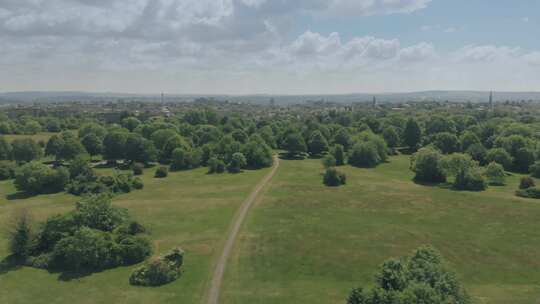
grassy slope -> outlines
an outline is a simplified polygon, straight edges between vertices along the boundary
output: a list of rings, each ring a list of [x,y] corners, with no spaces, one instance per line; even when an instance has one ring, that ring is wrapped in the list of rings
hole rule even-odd
[[[175,246],[181,245],[186,251],[185,273],[178,281],[160,288],[143,288],[131,287],[127,282],[133,267],[122,267],[67,281],[61,279],[59,274],[51,274],[46,271],[29,268],[24,268],[0,272],[0,303],[80,303],[200,303],[208,284],[213,264],[219,252],[231,220],[237,208],[256,184],[269,170],[251,171],[236,175],[206,175],[204,169],[187,172],[171,173],[167,179],[157,180],[152,177],[154,169],[148,169],[144,177],[145,189],[114,198],[115,205],[128,208],[131,214],[149,227],[156,254],[162,253]],[[7,200],[6,196],[15,192],[11,182],[0,182],[0,229],[5,227],[14,209],[27,206],[36,220],[41,220],[52,214],[63,212],[72,209],[76,198],[65,194],[45,195],[22,200]],[[0,230],[0,259],[6,256],[5,231]]]
[[[249,216],[225,277],[222,303],[342,303],[352,287],[370,285],[378,265],[385,259],[404,255],[423,244],[434,244],[450,262],[477,303],[538,303],[540,299],[540,240],[539,220],[540,216],[540,201],[516,198],[513,193],[518,183],[518,176],[510,177],[507,187],[492,187],[488,191],[479,193],[453,191],[442,187],[428,187],[411,183],[412,174],[408,169],[408,157],[400,156],[375,169],[340,168],[348,175],[348,185],[337,189],[324,187],[321,182],[322,169],[319,160],[284,161],[270,188]]]

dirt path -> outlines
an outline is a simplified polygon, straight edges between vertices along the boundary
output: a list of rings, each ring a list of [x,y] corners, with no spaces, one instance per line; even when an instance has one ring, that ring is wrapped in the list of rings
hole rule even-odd
[[[274,164],[272,169],[256,187],[249,196],[242,204],[238,213],[234,220],[233,225],[225,244],[221,255],[215,267],[210,289],[208,293],[207,304],[218,304],[220,289],[227,261],[230,255],[230,253],[238,235],[240,229],[246,217],[249,210],[262,190],[274,176],[279,166],[279,157],[274,157]]]

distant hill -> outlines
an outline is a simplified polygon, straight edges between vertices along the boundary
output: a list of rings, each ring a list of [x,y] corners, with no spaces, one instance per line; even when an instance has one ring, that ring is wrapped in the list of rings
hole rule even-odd
[[[267,94],[251,95],[165,95],[165,101],[193,101],[199,98],[213,98],[217,100],[228,100],[234,102],[259,103],[267,103],[272,99],[278,104],[285,104],[302,103],[308,101],[320,101],[350,103],[357,102],[370,102],[375,95],[378,102],[436,101],[467,102],[487,102],[489,98],[489,91],[440,91],[428,91],[397,93],[379,93],[375,94],[361,93],[337,95],[271,95]],[[49,91],[45,92],[33,91],[25,92],[12,92],[0,93],[0,103],[60,102],[73,101],[85,102],[100,101],[115,101],[119,100],[132,101],[161,101],[161,94],[149,95],[122,93],[96,93],[71,91],[73,92],[59,92]],[[540,101],[540,92],[494,92],[494,101],[500,102],[508,100],[514,101],[529,100]]]

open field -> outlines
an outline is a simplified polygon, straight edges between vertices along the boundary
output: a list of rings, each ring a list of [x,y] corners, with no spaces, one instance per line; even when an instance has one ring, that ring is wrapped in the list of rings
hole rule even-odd
[[[477,303],[501,304],[505,303],[522,304],[540,303],[540,232],[539,227],[540,205],[538,201],[514,197],[519,177],[511,176],[506,187],[492,187],[486,192],[457,192],[441,186],[430,187],[413,184],[407,156],[398,156],[375,169],[340,168],[347,174],[349,184],[340,188],[327,188],[321,184],[322,167],[319,160],[283,161],[269,188],[252,210],[242,231],[225,276],[221,304],[246,303],[342,303],[352,287],[371,285],[377,266],[387,258],[405,255],[420,245],[431,244],[438,248],[456,270],[464,285]]]
[[[42,141],[46,143],[49,139],[49,138],[58,133],[45,132],[41,132],[33,135],[25,135],[21,134],[21,135],[16,134],[12,134],[0,135],[3,137],[8,141],[11,142],[16,139],[21,139],[30,138],[38,142]]]
[[[186,261],[183,276],[174,283],[158,288],[138,288],[128,285],[129,274],[135,266],[112,269],[81,278],[69,279],[40,270],[30,268],[10,269],[0,271],[0,303],[36,303],[37,299],[42,303],[201,303],[207,289],[215,261],[220,253],[230,223],[237,209],[252,189],[269,170],[247,171],[241,174],[206,175],[206,168],[192,171],[172,173],[165,179],[153,179],[154,169],[147,169],[144,176],[145,189],[116,197],[113,202],[117,206],[128,208],[133,217],[145,224],[151,231],[151,236],[156,254],[160,254],[176,246],[182,246],[186,251]],[[18,199],[10,195],[16,192],[11,182],[0,182],[0,226],[4,227],[15,209],[25,207],[29,209],[36,220],[42,220],[52,214],[64,212],[71,209],[77,198],[66,194],[45,195],[24,199]],[[0,258],[6,257],[5,231],[1,231]]]

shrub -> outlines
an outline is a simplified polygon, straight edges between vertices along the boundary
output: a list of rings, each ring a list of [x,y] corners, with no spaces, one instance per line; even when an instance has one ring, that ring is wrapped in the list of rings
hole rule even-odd
[[[363,142],[355,145],[353,148],[348,161],[352,166],[361,167],[374,167],[378,165],[382,160],[377,150],[377,147],[373,143],[367,142]]]
[[[63,191],[69,180],[69,171],[64,168],[53,169],[47,166],[37,162],[30,162],[17,169],[15,175],[15,185],[18,190],[27,192],[31,194],[53,193]]]
[[[347,184],[346,183],[346,176],[345,174],[338,171],[334,168],[328,168],[325,173],[323,179],[323,183],[327,186],[335,187],[339,186]]]
[[[133,188],[137,190],[140,190],[144,188],[144,184],[142,180],[143,179],[138,178],[134,178],[132,184]]]
[[[180,275],[183,262],[184,253],[182,249],[176,248],[166,255],[153,260],[138,268],[131,274],[129,281],[131,285],[148,286],[160,286],[176,280]]]
[[[522,177],[520,180],[519,190],[520,189],[526,189],[530,188],[535,187],[535,182],[533,178],[529,177]]]
[[[332,151],[332,155],[333,155],[336,161],[336,166],[341,166],[345,164],[345,151],[343,146],[338,144],[336,144]]]
[[[155,173],[155,177],[158,178],[164,178],[168,176],[168,168],[164,166],[159,166]]]
[[[529,198],[540,199],[540,188],[535,187],[531,187],[529,188],[516,191],[516,195],[522,197]]]
[[[226,169],[226,166],[223,160],[219,159],[215,157],[213,157],[209,159],[208,163],[209,169],[208,173],[212,174],[217,173],[224,173]]]
[[[137,175],[142,175],[144,170],[144,164],[140,163],[135,163],[132,168],[133,172],[134,175],[139,176]]]
[[[442,157],[441,153],[435,150],[428,148],[422,148],[416,153],[412,156],[411,161],[411,169],[415,174],[414,180],[421,182],[438,183],[446,181],[446,176],[443,169],[442,164]]]
[[[501,165],[494,162],[491,162],[486,168],[484,174],[486,176],[488,184],[501,186],[505,184],[505,180],[506,176],[504,169]]]
[[[484,177],[477,168],[473,168],[466,171],[463,177],[458,180],[457,177],[454,186],[458,189],[473,191],[484,191],[487,187],[487,183]]]
[[[24,261],[30,253],[31,248],[33,244],[33,233],[31,225],[31,219],[28,213],[24,210],[17,214],[16,214],[11,228],[8,232],[9,250],[12,255],[20,261]]]
[[[325,169],[326,168],[335,167],[336,165],[336,159],[331,155],[325,155],[327,156],[323,157],[321,161]]]

